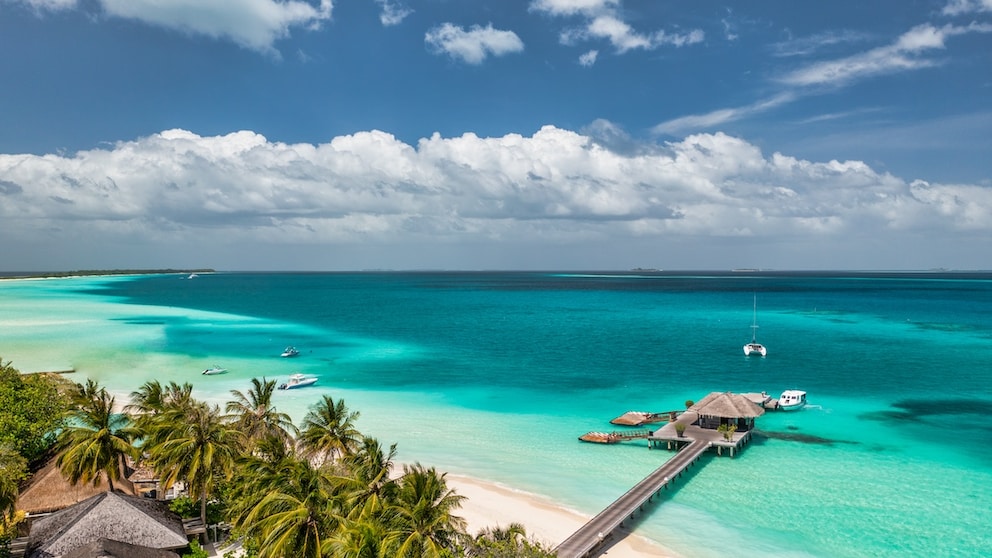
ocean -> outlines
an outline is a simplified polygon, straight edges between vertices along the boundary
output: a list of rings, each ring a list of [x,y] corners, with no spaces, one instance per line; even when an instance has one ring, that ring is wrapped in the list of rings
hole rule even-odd
[[[492,272],[236,273],[102,277],[0,281],[0,357],[24,372],[75,369],[74,379],[94,378],[123,398],[148,380],[192,382],[196,397],[222,403],[254,377],[285,379],[292,371],[318,376],[317,386],[276,393],[277,407],[299,420],[325,392],[360,412],[359,430],[397,448],[399,462],[419,462],[547,497],[568,508],[593,516],[673,454],[635,442],[607,445],[579,443],[581,433],[617,429],[607,421],[627,411],[669,412],[714,391],[779,393],[787,388],[807,390],[810,405],[798,412],[769,412],[758,419],[756,440],[735,458],[708,456],[638,517],[635,531],[686,557],[823,557],[988,556],[992,540],[992,273],[887,273],[653,272]],[[750,340],[753,302],[757,301],[757,339],[768,348],[768,357],[744,357],[741,345]],[[230,372],[206,377],[200,372],[217,364]],[[279,358],[288,344],[301,350],[298,358]]]

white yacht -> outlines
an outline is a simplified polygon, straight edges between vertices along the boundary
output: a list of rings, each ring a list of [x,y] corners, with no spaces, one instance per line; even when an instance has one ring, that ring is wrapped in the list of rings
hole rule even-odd
[[[291,389],[299,388],[315,384],[317,381],[317,377],[309,377],[299,373],[294,373],[289,378],[287,382],[278,386],[278,389],[286,390]]]
[[[746,356],[750,356],[755,355],[764,357],[767,353],[767,349],[761,344],[756,341],[756,329],[759,327],[756,322],[756,296],[755,294],[753,312],[753,321],[751,326],[752,332],[752,340],[743,346],[743,351]]]
[[[223,368],[218,365],[214,365],[213,367],[206,369],[201,373],[204,375],[214,375],[227,373],[229,371],[225,368]]]
[[[299,351],[295,347],[291,346],[287,346],[280,356],[283,357],[294,357],[299,355]]]
[[[786,390],[781,395],[778,401],[778,407],[780,410],[787,411],[798,410],[804,407],[807,403],[806,392],[799,390]]]

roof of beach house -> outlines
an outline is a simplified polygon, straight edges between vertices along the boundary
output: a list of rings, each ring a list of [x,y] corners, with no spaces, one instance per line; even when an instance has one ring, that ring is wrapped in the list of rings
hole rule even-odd
[[[26,487],[19,495],[16,508],[31,514],[37,514],[53,512],[66,508],[93,496],[108,491],[109,487],[104,474],[102,472],[96,484],[89,482],[82,482],[72,485],[62,474],[56,463],[56,459],[52,457],[44,467],[33,474]],[[114,488],[128,494],[136,494],[133,484],[129,481],[122,479],[114,482]]]
[[[116,493],[105,492],[46,517],[37,520],[32,524],[27,553],[28,558],[50,558],[62,556],[80,547],[105,539],[156,549],[172,549],[184,547],[188,542],[180,517],[169,510],[165,503],[145,498]]]
[[[178,554],[169,550],[158,549],[102,538],[98,540],[79,547],[62,556],[62,558],[179,558]]]
[[[712,392],[688,409],[696,412],[701,416],[707,416],[723,418],[754,418],[764,414],[764,410],[745,396],[728,392]]]

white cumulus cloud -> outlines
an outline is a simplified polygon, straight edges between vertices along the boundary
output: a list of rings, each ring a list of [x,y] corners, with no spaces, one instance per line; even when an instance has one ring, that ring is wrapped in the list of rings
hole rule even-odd
[[[580,245],[590,240],[622,244],[638,239],[663,240],[746,237],[773,244],[785,238],[828,246],[858,237],[897,239],[920,231],[952,247],[961,233],[989,237],[992,232],[992,188],[978,185],[911,182],[875,170],[861,161],[807,161],[779,153],[766,155],[752,143],[720,133],[691,135],[680,141],[617,152],[587,135],[547,125],[531,136],[480,137],[472,134],[446,138],[436,134],[411,146],[381,131],[360,132],[315,145],[277,143],[251,131],[204,137],[185,130],[173,130],[72,155],[0,155],[0,233],[9,245],[49,243],[49,247],[101,242],[142,246],[152,254],[162,242],[216,249],[239,243],[338,246],[400,246],[416,241],[425,245],[531,245],[539,239],[550,245]]]
[[[489,56],[499,56],[523,51],[524,45],[521,39],[512,31],[495,29],[491,24],[483,27],[476,25],[466,30],[451,23],[445,23],[428,31],[425,36],[425,42],[432,51],[439,54],[445,54],[470,64],[480,64]]]
[[[243,47],[261,52],[274,53],[274,42],[288,36],[292,27],[315,29],[332,16],[332,0],[320,0],[317,4],[303,0],[94,0],[104,15],[137,21],[145,24],[221,40],[229,40]],[[37,10],[55,11],[79,8],[82,3],[78,0],[13,0],[31,6]]]

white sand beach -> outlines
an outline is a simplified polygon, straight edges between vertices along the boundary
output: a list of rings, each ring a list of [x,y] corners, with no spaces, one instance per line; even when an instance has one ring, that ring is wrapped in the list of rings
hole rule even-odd
[[[561,542],[591,518],[575,512],[568,510],[538,496],[514,490],[497,484],[466,476],[448,473],[446,477],[449,488],[466,497],[459,514],[468,522],[468,532],[474,534],[485,527],[498,526],[504,527],[514,522],[523,524],[531,538],[553,546]],[[677,554],[662,547],[649,540],[623,530],[619,530],[607,541],[601,556],[612,558],[675,558]]]

